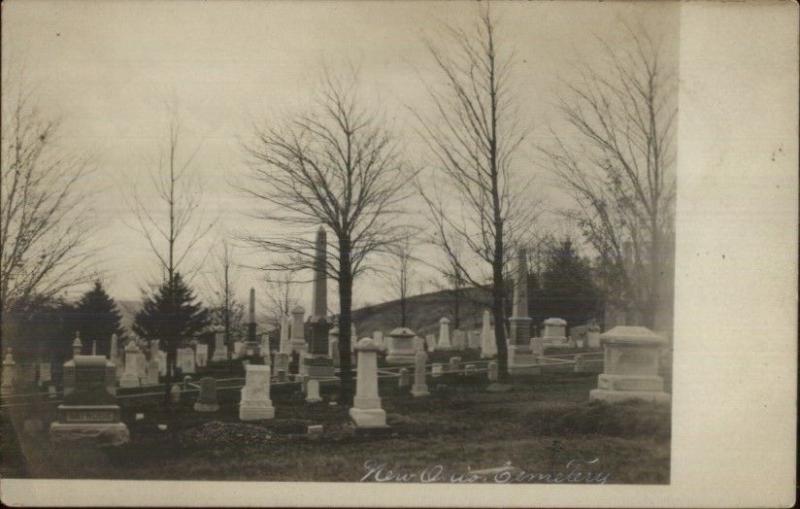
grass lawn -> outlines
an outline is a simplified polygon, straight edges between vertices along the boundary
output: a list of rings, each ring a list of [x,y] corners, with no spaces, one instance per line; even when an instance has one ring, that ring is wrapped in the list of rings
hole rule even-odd
[[[485,375],[472,377],[445,376],[430,384],[431,397],[413,398],[392,379],[382,381],[381,392],[391,428],[385,433],[357,433],[349,421],[346,408],[328,405],[329,393],[324,404],[306,405],[299,393],[275,396],[276,418],[270,421],[244,424],[238,420],[238,391],[220,391],[221,410],[207,415],[192,411],[193,395],[186,398],[172,414],[165,414],[156,400],[122,400],[123,418],[131,432],[131,443],[115,448],[57,448],[47,443],[46,424],[39,432],[20,433],[24,415],[3,416],[2,475],[10,477],[67,478],[296,481],[397,481],[469,482],[467,472],[510,464],[518,469],[497,477],[494,473],[471,478],[499,482],[546,482],[569,477],[575,482],[637,483],[660,484],[669,482],[670,446],[670,414],[667,406],[632,402],[613,405],[588,402],[588,391],[596,385],[596,377],[576,374],[554,374],[515,378],[512,392],[487,393]],[[309,424],[323,424],[322,436],[313,439],[305,433]],[[37,410],[41,416],[52,412],[53,408]],[[158,430],[157,424],[169,424],[166,431]],[[136,421],[135,413],[144,413],[144,418]]]

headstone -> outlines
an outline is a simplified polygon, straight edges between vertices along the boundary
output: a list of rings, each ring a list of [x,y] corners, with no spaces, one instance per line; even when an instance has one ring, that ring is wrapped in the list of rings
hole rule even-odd
[[[356,393],[354,398],[353,407],[349,410],[349,414],[358,428],[386,428],[386,413],[381,407],[381,402],[378,391],[377,362],[377,353],[379,349],[372,338],[362,338],[355,347],[358,354]]]
[[[404,327],[398,327],[390,332],[388,340],[386,362],[393,365],[402,364],[413,364],[415,352],[413,341],[416,335],[412,330]],[[373,343],[377,345],[373,338]]]
[[[52,378],[52,368],[50,362],[41,362],[39,365],[39,380],[41,384],[45,384],[51,382]]]
[[[454,356],[449,359],[449,361],[448,370],[452,372],[456,372],[460,370],[461,360],[462,360],[460,356]]]
[[[339,342],[338,337],[338,328],[336,336],[331,336],[331,339],[329,341],[329,347],[334,367],[338,368],[340,365]]]
[[[434,334],[428,334],[425,339],[426,341],[427,349],[430,353],[431,352],[435,351],[436,345],[436,338]]]
[[[170,389],[170,396],[172,403],[176,403],[174,404],[180,403],[181,397],[181,389],[179,385],[177,384],[173,384]]]
[[[481,335],[479,330],[470,330],[468,333],[468,348],[473,349],[479,349],[481,346]]]
[[[200,390],[198,398],[194,406],[194,410],[198,412],[215,412],[219,410],[219,405],[217,399],[217,395],[216,380],[211,377],[206,377],[199,380]]]
[[[204,344],[198,344],[196,351],[196,362],[198,367],[206,367],[208,363],[208,345]]]
[[[436,378],[441,376],[443,373],[443,365],[439,363],[434,363],[432,366],[431,373],[432,377]]]
[[[335,369],[333,360],[329,354],[329,326],[326,316],[312,317],[309,323],[309,336],[308,346],[309,350],[304,359],[305,368],[304,371],[313,378],[327,378],[334,377],[335,373]],[[327,300],[320,298],[314,299],[323,304]],[[323,283],[322,286],[316,286],[318,290],[326,287]],[[324,274],[318,277],[324,279],[326,276]]]
[[[147,362],[147,368],[146,385],[158,385],[159,381],[159,364],[157,358],[154,358]]]
[[[388,347],[387,346],[384,339],[383,331],[379,330],[375,330],[374,332],[373,330],[373,338],[378,346],[383,350],[384,350]]]
[[[167,372],[167,353],[163,351],[159,350],[156,355],[157,355],[157,359],[159,370],[159,376],[166,376]]]
[[[214,335],[215,341],[212,362],[217,362],[224,361],[228,360],[228,354],[227,347],[225,344],[225,339],[224,332],[220,331],[216,331]]]
[[[398,384],[399,388],[404,388],[410,386],[410,376],[409,372],[407,368],[401,368],[399,371],[399,375]]]
[[[452,345],[450,340],[449,327],[449,321],[446,317],[442,317],[439,322],[440,324],[440,328],[438,344],[436,346],[436,350],[452,350]]]
[[[453,334],[452,342],[454,350],[464,350],[466,347],[466,335],[464,331],[460,329],[454,329]]]
[[[11,348],[6,348],[6,354],[3,361],[2,378],[2,386],[0,391],[0,395],[6,396],[13,393],[16,374],[16,362],[14,361]]]
[[[529,349],[531,322],[528,309],[528,278],[527,257],[525,249],[520,249],[518,255],[517,268],[513,291],[513,300],[512,315],[509,319],[510,329],[509,344],[521,352],[525,352]]]
[[[112,334],[110,339],[109,354],[109,358],[116,366],[119,361],[119,354],[118,337],[116,333]]]
[[[233,357],[236,359],[241,359],[245,354],[245,343],[241,341],[235,341],[233,345]]]
[[[290,346],[293,351],[298,351],[306,345],[305,336],[304,317],[305,311],[303,307],[298,304],[292,311],[292,320]]]
[[[306,387],[306,403],[318,403],[323,401],[320,395],[320,388],[318,379],[312,379],[307,380]]]
[[[601,335],[601,342],[604,347],[604,372],[598,376],[598,388],[590,391],[590,399],[614,402],[630,399],[638,399],[657,402],[667,402],[671,398],[664,390],[663,378],[659,374],[659,354],[667,344],[666,340],[644,327],[632,326],[618,326]]]
[[[137,352],[133,353],[134,360],[135,358],[136,373],[142,383],[146,379],[147,361],[145,354],[137,346]]]
[[[425,339],[418,336],[413,337],[413,347],[415,352],[420,351],[425,351]]]
[[[587,347],[591,349],[601,349],[600,335],[600,328],[595,324],[593,324],[588,327],[587,332]]]
[[[82,343],[80,339],[79,332],[80,331],[76,331],[76,336],[72,344],[73,357],[79,355],[81,355],[82,351]]]
[[[246,374],[245,385],[241,390],[241,399],[239,407],[239,418],[244,421],[268,419],[274,418],[275,411],[270,398],[271,371],[269,365],[248,365],[246,368]]]
[[[412,387],[411,392],[414,397],[420,397],[429,395],[428,387],[426,381],[426,372],[427,354],[423,351],[418,351],[415,355],[415,362],[414,383]]]
[[[120,380],[120,387],[127,388],[139,387],[141,382],[138,373],[138,355],[141,355],[134,341],[129,341],[125,347],[124,372]]]
[[[288,315],[283,315],[281,318],[280,330],[279,353],[289,353],[291,349],[290,338],[290,319]]]
[[[288,370],[286,369],[279,369],[276,371],[277,375],[277,381],[283,383],[288,381]]]
[[[490,361],[488,364],[488,378],[490,382],[497,382],[499,379],[499,374],[498,363],[495,361]]]
[[[544,330],[541,337],[548,338],[566,338],[566,327],[567,323],[565,320],[558,318],[549,318],[544,321]]]
[[[474,375],[477,371],[476,365],[472,364],[466,364],[464,370],[465,375]]]
[[[482,327],[481,332],[481,358],[491,358],[497,356],[497,349],[494,331],[491,324],[491,316],[489,311],[487,308],[483,313]]]
[[[276,374],[282,370],[288,373],[289,367],[289,354],[287,353],[280,352],[275,354],[274,367]]]
[[[188,346],[184,348],[178,348],[176,351],[176,364],[183,374],[195,374],[195,361],[194,350]]]
[[[50,438],[53,443],[70,442],[88,442],[105,445],[120,445],[129,441],[130,437],[127,426],[120,419],[120,408],[117,404],[115,396],[109,392],[107,384],[109,368],[114,366],[103,356],[89,356],[77,355],[70,361],[74,367],[74,389],[64,397],[63,403],[58,406],[58,419],[50,426]]]
[[[248,349],[254,349],[257,345],[256,330],[255,307],[255,289],[251,287],[249,297],[248,320],[248,328],[247,337]],[[253,355],[252,353],[247,355]]]

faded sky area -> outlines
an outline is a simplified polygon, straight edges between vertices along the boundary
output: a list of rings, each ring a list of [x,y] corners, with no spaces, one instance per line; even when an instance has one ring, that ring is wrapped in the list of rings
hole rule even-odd
[[[233,2],[12,1],[3,3],[3,68],[20,70],[26,84],[36,87],[40,110],[64,118],[64,141],[76,152],[91,154],[97,170],[88,184],[98,191],[95,207],[101,226],[97,237],[98,263],[111,294],[118,299],[139,300],[141,287],[158,280],[155,259],[141,236],[125,225],[134,221],[126,199],[134,185],[146,185],[148,169],[154,164],[166,137],[165,101],[176,101],[181,118],[186,152],[200,145],[194,165],[203,182],[203,215],[221,218],[218,226],[191,256],[199,262],[226,234],[271,228],[247,216],[254,205],[228,184],[246,170],[241,143],[253,134],[253,122],[262,123],[303,109],[313,94],[324,64],[334,69],[349,61],[359,66],[363,91],[390,119],[413,165],[430,164],[416,137],[408,108],[425,108],[430,104],[422,80],[436,80],[422,37],[437,39],[441,22],[462,25],[473,23],[481,5],[471,2]],[[549,127],[559,127],[554,104],[559,76],[568,77],[574,61],[590,61],[600,55],[596,35],[613,45],[623,33],[623,22],[644,24],[674,49],[665,55],[677,59],[679,5],[675,3],[559,2],[492,3],[492,9],[499,21],[500,49],[514,49],[517,62],[514,78],[520,116],[533,126],[533,136],[519,154],[518,166],[535,173],[532,144],[546,142]],[[354,305],[393,299],[386,285],[366,277],[355,284]],[[545,174],[537,176],[537,191],[552,209],[568,202]],[[239,296],[244,299],[248,286],[263,289],[259,274],[244,271],[239,278]],[[244,248],[237,253],[243,263],[256,264],[267,255]],[[546,215],[542,229],[558,233],[567,228]],[[301,291],[302,302],[310,301],[310,289]],[[420,267],[419,281],[433,277]],[[413,292],[433,289],[416,283]]]

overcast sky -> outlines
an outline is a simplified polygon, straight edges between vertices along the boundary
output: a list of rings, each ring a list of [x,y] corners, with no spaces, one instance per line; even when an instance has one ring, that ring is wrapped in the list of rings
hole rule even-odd
[[[164,141],[166,126],[165,101],[177,101],[187,150],[200,145],[194,167],[204,182],[203,209],[207,217],[220,217],[220,225],[196,251],[199,258],[229,231],[270,228],[245,216],[252,205],[227,184],[246,168],[240,141],[252,135],[252,123],[302,109],[315,89],[323,62],[333,68],[349,60],[360,66],[363,89],[381,104],[413,157],[419,157],[406,108],[424,108],[428,101],[420,79],[435,80],[422,36],[437,37],[437,26],[443,22],[459,25],[474,23],[479,5],[472,2],[316,2],[38,1],[3,2],[3,65],[23,70],[24,82],[35,86],[41,111],[64,118],[64,138],[75,151],[90,154],[97,169],[87,186],[100,191],[95,204],[103,225],[95,242],[109,292],[117,299],[140,299],[140,288],[157,278],[155,260],[141,236],[125,225],[133,220],[125,199],[133,185],[143,185]],[[673,3],[573,2],[540,2],[494,3],[492,8],[499,21],[499,37],[505,49],[515,49],[518,65],[514,73],[520,113],[534,127],[532,144],[541,141],[559,120],[553,108],[558,76],[567,76],[573,63],[598,58],[596,35],[613,44],[621,38],[622,22],[642,22],[675,48],[667,52],[668,58],[677,58],[678,5]],[[391,299],[386,286],[367,279],[356,282],[355,305]],[[552,207],[566,203],[556,187],[543,174],[539,191]],[[250,285],[263,289],[257,274],[243,273],[238,280],[242,299]],[[239,253],[243,260],[255,262],[258,258],[252,253]],[[310,288],[300,294],[305,305],[310,305]],[[525,165],[532,151],[524,149],[520,155]],[[560,231],[553,219],[545,226]]]

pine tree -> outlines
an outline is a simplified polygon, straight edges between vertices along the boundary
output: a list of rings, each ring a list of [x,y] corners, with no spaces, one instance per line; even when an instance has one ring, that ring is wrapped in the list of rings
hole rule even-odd
[[[113,333],[121,337],[124,331],[121,325],[121,315],[117,309],[115,301],[107,294],[100,281],[95,281],[94,287],[83,295],[74,308],[71,319],[71,325],[75,330],[80,331],[85,353],[90,353],[92,342],[97,341],[97,355],[109,355],[110,343],[110,338]],[[71,337],[75,337],[73,332]]]
[[[547,253],[545,266],[531,300],[532,316],[537,323],[549,317],[559,317],[567,320],[569,324],[578,325],[598,315],[600,297],[599,292],[594,282],[589,262],[579,257],[571,241],[566,239],[550,247]]]
[[[183,280],[179,272],[175,272],[171,284],[168,279],[158,288],[154,294],[145,298],[142,309],[136,314],[132,328],[137,335],[147,340],[159,339],[167,353],[167,379],[168,383],[172,380],[176,361],[176,351],[182,342],[191,338],[204,330],[209,321],[209,314],[196,299],[191,289]]]

